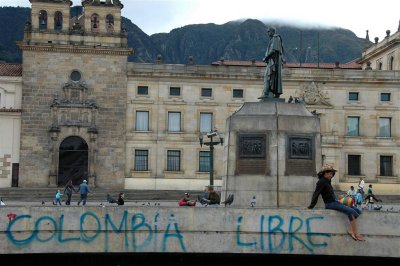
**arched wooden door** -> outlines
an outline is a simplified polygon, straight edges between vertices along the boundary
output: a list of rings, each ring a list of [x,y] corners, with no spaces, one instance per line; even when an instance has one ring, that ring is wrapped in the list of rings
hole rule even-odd
[[[72,136],[67,138],[60,144],[59,153],[59,157],[58,178],[57,180],[58,186],[63,186],[70,180],[72,180],[74,185],[80,184],[83,180],[88,178],[88,146],[85,140],[76,136]]]

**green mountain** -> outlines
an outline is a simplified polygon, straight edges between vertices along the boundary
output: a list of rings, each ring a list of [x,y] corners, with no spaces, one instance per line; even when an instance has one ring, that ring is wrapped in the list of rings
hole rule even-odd
[[[23,39],[25,20],[30,16],[30,8],[12,7],[0,7],[0,17],[2,21],[0,29],[0,61],[13,62],[21,62],[21,53],[19,49],[16,45],[16,41]]]
[[[268,37],[266,33],[266,24],[262,21],[251,19],[243,21],[234,21],[219,25],[211,23],[207,24],[190,25],[175,29],[168,33],[162,33],[149,36],[128,19],[123,17],[121,22],[128,32],[128,46],[134,48],[134,55],[129,57],[129,61],[136,62],[155,62],[157,55],[161,55],[164,63],[186,64],[190,55],[192,56],[195,64],[209,64],[222,58],[226,60],[256,60],[261,61],[264,55],[268,41]],[[349,30],[338,28],[331,29],[315,28],[303,28],[276,23],[272,23],[267,26],[274,26],[282,37],[285,53],[284,57],[287,62],[319,63],[332,63],[337,61],[344,63],[360,57],[364,46],[364,39],[358,37]],[[21,53],[15,43],[23,38],[24,23],[30,15],[30,9],[18,7],[0,7],[0,16],[5,27],[0,27],[0,61],[13,62],[21,62]],[[71,14],[75,15],[83,11],[81,7],[72,7]]]

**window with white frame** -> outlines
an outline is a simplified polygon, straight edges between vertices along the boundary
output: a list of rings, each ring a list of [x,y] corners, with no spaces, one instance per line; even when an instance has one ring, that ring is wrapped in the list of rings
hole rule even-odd
[[[168,112],[168,131],[171,132],[180,132],[181,130],[181,113],[179,112]]]
[[[134,170],[137,171],[148,171],[148,150],[135,150],[135,163]]]
[[[208,151],[200,151],[199,156],[199,172],[209,172],[210,170],[210,152]]]
[[[213,131],[212,130],[212,113],[200,113],[200,132],[204,133]]]
[[[348,155],[348,175],[361,175],[361,155]]]
[[[167,171],[180,171],[180,151],[178,150],[168,150],[167,153]]]
[[[383,117],[379,118],[379,137],[391,137],[391,118],[387,117]]]
[[[359,119],[361,118],[354,116],[349,116],[347,119],[347,136],[359,136]]]
[[[149,112],[147,111],[137,111],[136,114],[136,131],[149,131]]]
[[[393,156],[380,156],[380,176],[393,176]]]

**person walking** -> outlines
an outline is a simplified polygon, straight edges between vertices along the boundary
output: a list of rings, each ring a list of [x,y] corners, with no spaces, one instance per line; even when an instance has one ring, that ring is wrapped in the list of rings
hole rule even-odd
[[[374,201],[379,202],[383,201],[379,199],[378,199],[373,192],[372,188],[372,184],[369,184],[369,188],[368,189],[367,194],[364,200],[367,202],[368,202],[370,197],[372,197]]]
[[[89,193],[91,192],[86,180],[83,180],[83,181],[80,185],[78,189],[78,190],[80,193],[80,199],[77,204],[79,206],[82,201],[84,206],[85,204],[86,206],[86,202],[88,194]]]
[[[371,211],[374,209],[374,197],[372,196],[368,196],[367,202],[368,210]]]
[[[362,177],[361,176],[358,184],[358,189],[362,190],[361,191],[361,193],[364,197],[365,192],[364,189],[365,183]]]
[[[67,197],[67,199],[65,203],[66,205],[70,205],[73,192],[77,192],[74,186],[73,187],[73,183],[72,180],[69,180],[64,189],[64,193]]]
[[[362,208],[363,198],[362,196],[361,191],[362,190],[358,189],[355,199],[355,204],[357,208],[361,210]]]
[[[361,212],[357,207],[348,207],[342,204],[338,201],[331,184],[331,180],[334,176],[337,170],[335,170],[331,164],[325,164],[318,173],[318,181],[309,206],[307,208],[312,210],[317,203],[319,195],[321,195],[325,204],[325,208],[335,210],[344,213],[348,216],[350,223],[351,228],[348,230],[348,234],[355,240],[361,241],[365,241],[365,238],[361,235],[358,232],[356,221],[356,219],[360,216]]]
[[[62,203],[61,205],[61,199],[63,195],[60,191],[61,190],[57,190],[57,192],[55,196],[55,202],[54,200],[53,205],[58,205],[58,203],[61,207]]]

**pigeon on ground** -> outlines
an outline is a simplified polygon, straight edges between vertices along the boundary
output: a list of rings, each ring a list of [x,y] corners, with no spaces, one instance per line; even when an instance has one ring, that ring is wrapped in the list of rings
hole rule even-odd
[[[233,194],[229,194],[226,200],[224,201],[226,202],[222,202],[226,205],[224,206],[228,205],[231,205],[232,204],[234,199],[234,195]]]
[[[256,196],[253,196],[253,197],[250,203],[251,207],[255,207],[256,203]]]
[[[2,196],[0,199],[0,204],[1,206],[5,206],[6,205],[2,199]]]
[[[110,194],[107,194],[107,202],[112,203],[117,203],[117,201],[113,198],[112,198]]]

